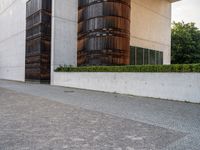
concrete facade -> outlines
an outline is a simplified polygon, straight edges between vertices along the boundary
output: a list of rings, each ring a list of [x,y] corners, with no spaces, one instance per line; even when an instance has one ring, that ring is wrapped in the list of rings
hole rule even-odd
[[[165,99],[193,102],[194,103],[200,103],[200,73],[54,73],[54,82],[51,84],[55,85],[68,87],[84,89],[100,91],[107,92],[111,92],[123,94],[127,94],[131,95],[149,97]]]
[[[65,64],[75,66],[77,65],[77,18],[78,16],[77,12],[78,8],[78,1],[76,0],[53,0],[52,7],[52,37],[51,64],[51,80],[53,80],[54,71],[59,65],[63,65]]]
[[[131,12],[131,36],[130,45],[155,50],[162,51],[164,55],[164,64],[170,64],[171,60],[171,2],[167,0],[132,0],[131,7],[132,7]]]
[[[1,0],[0,3],[0,79],[16,80],[21,81],[25,81],[25,52],[26,18],[26,5],[27,0]],[[164,52],[164,64],[170,64],[170,37],[171,3],[169,0],[132,0],[131,25],[131,41],[130,45],[162,51]],[[51,72],[51,80],[53,83],[54,77],[54,70],[57,66],[62,65],[68,65],[77,66],[77,30],[78,4],[78,0],[52,0],[53,5],[52,10],[52,29]]]
[[[77,46],[77,17],[78,1],[76,0],[53,0],[52,17],[52,51],[53,57],[52,61],[54,68],[60,65],[65,64],[76,66],[77,62],[77,52],[76,54]]]
[[[24,81],[25,79],[25,31],[26,19],[25,21],[26,13],[26,0],[1,0],[0,3],[0,78],[3,79],[13,80]]]

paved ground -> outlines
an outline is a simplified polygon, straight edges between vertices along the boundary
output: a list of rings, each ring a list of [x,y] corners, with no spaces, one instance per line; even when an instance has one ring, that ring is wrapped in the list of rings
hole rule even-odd
[[[98,92],[51,86],[34,84],[27,84],[0,80],[0,150],[47,150],[51,149],[60,150],[64,149],[75,150],[161,150],[200,150],[200,105],[187,103],[177,102],[148,98]]]

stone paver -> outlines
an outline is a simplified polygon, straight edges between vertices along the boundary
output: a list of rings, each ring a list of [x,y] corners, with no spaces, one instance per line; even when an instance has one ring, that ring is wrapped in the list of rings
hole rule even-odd
[[[156,99],[106,93],[90,91],[36,84],[27,84],[0,80],[0,109],[0,150],[42,149],[62,149],[77,150],[81,149],[102,150],[132,150],[130,149],[141,150],[159,149],[168,150],[200,150],[200,105],[180,102],[176,102]]]
[[[26,94],[21,94],[0,88],[0,149],[3,150],[40,149],[44,150],[53,149],[61,149],[100,150],[102,149],[107,150],[112,149],[121,150],[130,149],[139,150],[160,149],[185,136],[185,134],[183,133],[155,126],[144,123],[118,117],[106,114],[74,107],[69,105],[64,105],[60,103],[50,101],[46,99],[28,95]]]

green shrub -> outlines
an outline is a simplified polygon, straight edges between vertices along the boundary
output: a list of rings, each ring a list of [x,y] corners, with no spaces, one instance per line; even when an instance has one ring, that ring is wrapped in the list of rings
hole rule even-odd
[[[136,65],[118,66],[93,66],[75,67],[69,66],[63,65],[65,66],[60,66],[54,71],[59,72],[200,72],[200,64],[177,64],[175,65]]]

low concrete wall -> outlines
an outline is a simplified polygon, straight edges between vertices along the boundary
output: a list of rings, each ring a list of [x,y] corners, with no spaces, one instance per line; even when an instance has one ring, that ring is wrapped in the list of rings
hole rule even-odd
[[[114,92],[124,94],[129,94],[139,96],[151,97],[158,98],[174,100],[194,102],[195,103],[200,103],[200,73],[60,73],[54,72],[54,78],[52,84],[54,85],[70,87],[76,88],[93,90],[109,92]]]

